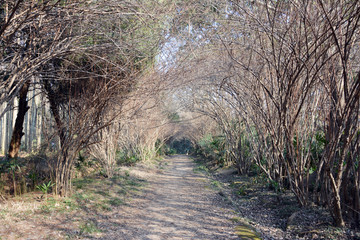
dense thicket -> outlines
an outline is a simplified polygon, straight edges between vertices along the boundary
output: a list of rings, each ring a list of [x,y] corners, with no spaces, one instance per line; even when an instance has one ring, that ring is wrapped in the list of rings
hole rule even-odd
[[[327,207],[337,226],[344,226],[346,221],[358,226],[360,221],[359,112],[360,91],[359,38],[360,3],[352,0],[332,1],[321,0],[313,1],[259,1],[124,1],[18,1],[4,1],[1,10],[0,46],[1,50],[0,67],[2,81],[0,85],[0,103],[5,106],[1,116],[16,108],[17,118],[9,120],[14,129],[7,153],[10,159],[18,155],[23,129],[29,104],[28,91],[40,94],[44,112],[52,113],[41,123],[46,126],[41,136],[57,149],[56,159],[52,164],[57,193],[65,196],[70,189],[74,163],[80,151],[85,149],[102,164],[106,176],[112,176],[116,160],[119,156],[128,163],[153,157],[161,151],[164,143],[176,144],[185,138],[193,143],[197,152],[219,164],[235,166],[241,175],[255,170],[266,177],[278,190],[289,189],[294,193],[300,205],[307,206],[313,203]]]
[[[195,18],[191,32],[194,37],[185,43],[183,48],[188,50],[188,69],[181,78],[194,79],[187,87],[192,90],[181,91],[189,99],[184,104],[190,110],[211,118],[217,127],[210,127],[213,135],[203,134],[203,139],[197,139],[198,147],[203,154],[225,164],[234,164],[240,173],[247,173],[255,164],[270,181],[281,189],[290,189],[296,196],[300,205],[307,206],[312,202],[328,207],[337,226],[344,226],[344,218],[355,224],[359,224],[359,176],[359,101],[360,97],[359,52],[359,30],[360,6],[358,1],[320,1],[243,1],[213,2],[214,12],[208,12],[202,23],[208,23],[207,27],[197,27]]]
[[[149,93],[154,94],[161,85],[154,69],[155,58],[165,39],[164,32],[167,27],[166,16],[171,14],[173,5],[163,2],[154,3],[150,2],[125,1],[120,4],[116,1],[35,1],[19,0],[1,2],[1,53],[0,64],[1,68],[0,103],[3,106],[1,116],[13,118],[3,123],[2,139],[4,139],[3,150],[7,156],[2,163],[2,168],[6,173],[10,163],[14,161],[15,170],[21,166],[15,162],[19,154],[24,129],[33,113],[27,114],[29,107],[28,91],[35,92],[32,97],[41,101],[44,121],[30,123],[32,128],[40,128],[44,144],[37,142],[35,150],[44,149],[55,150],[54,160],[48,162],[51,169],[51,178],[55,184],[54,188],[56,193],[62,196],[69,195],[74,164],[81,150],[87,149],[102,163],[107,175],[111,177],[114,159],[107,159],[121,148],[122,141],[111,147],[109,140],[115,137],[118,142],[119,133],[125,128],[132,128],[129,118],[149,106]],[[156,137],[142,146],[137,142],[130,149],[137,154],[145,148],[155,147]],[[14,171],[13,180],[20,177]],[[166,6],[170,12],[164,16]],[[12,191],[16,194],[15,184]],[[7,139],[12,134],[11,141]],[[143,137],[148,141],[148,135]],[[145,81],[147,85],[144,91]]]

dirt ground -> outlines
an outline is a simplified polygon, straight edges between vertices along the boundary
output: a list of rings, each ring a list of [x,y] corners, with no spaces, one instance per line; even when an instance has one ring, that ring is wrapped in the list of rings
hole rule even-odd
[[[111,182],[109,188],[105,185],[93,185],[97,195],[92,195],[79,187],[77,191],[78,197],[76,201],[77,207],[72,210],[74,203],[69,200],[61,202],[57,201],[49,207],[44,209],[44,202],[36,201],[25,202],[20,200],[16,201],[9,201],[0,204],[0,239],[143,239],[259,239],[256,234],[251,228],[239,223],[237,214],[219,193],[206,175],[194,171],[195,164],[189,157],[177,155],[167,159],[157,168],[138,167],[123,169],[126,174],[121,183],[115,179]],[[128,182],[132,186],[137,186],[137,182],[128,176],[147,184],[131,193],[129,198],[124,199],[124,204],[119,196],[126,191],[119,188]],[[99,203],[99,198],[105,198],[103,202]],[[105,201],[112,203],[105,206]],[[99,184],[105,180],[93,183]]]
[[[118,213],[113,215],[108,219],[100,221],[101,228],[106,228],[107,232],[102,239],[237,239],[238,237],[234,232],[234,224],[229,220],[234,217],[233,211],[229,208],[216,204],[217,200],[216,193],[210,188],[205,177],[194,173],[192,160],[185,156],[176,156],[169,159],[169,164],[163,172],[152,176],[148,179],[149,183],[149,187],[145,192],[144,199],[137,199],[130,205],[122,209]]]

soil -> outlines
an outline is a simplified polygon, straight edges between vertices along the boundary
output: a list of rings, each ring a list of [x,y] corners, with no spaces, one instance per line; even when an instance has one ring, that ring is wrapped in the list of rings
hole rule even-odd
[[[320,206],[314,205],[306,207],[300,207],[293,193],[289,190],[278,192],[266,184],[266,179],[259,179],[259,175],[255,175],[251,177],[238,175],[236,170],[232,168],[224,169],[220,169],[212,168],[210,164],[207,168],[212,169],[210,176],[223,184],[220,192],[234,208],[245,222],[256,229],[261,235],[262,239],[269,240],[318,239],[331,239],[335,240],[356,239],[360,239],[360,232],[348,226],[344,228],[338,228],[334,227],[332,218],[328,210]]]
[[[239,239],[234,230],[234,224],[229,220],[235,216],[233,210],[225,205],[214,190],[209,187],[208,179],[202,175],[193,172],[194,164],[192,160],[185,156],[173,156],[168,162],[169,164],[163,172],[152,175],[148,180],[150,184],[146,191],[143,199],[134,199],[130,205],[121,209],[119,212],[109,217],[111,218],[99,221],[99,226],[103,229],[107,229],[107,233],[101,239]]]
[[[133,167],[122,167],[115,178],[107,179],[100,176],[93,178],[74,181],[74,197],[69,199],[45,200],[39,192],[12,199],[0,199],[0,240],[9,239],[139,239],[248,239],[256,240],[261,239],[360,239],[360,233],[348,228],[340,229],[333,227],[331,217],[326,210],[316,206],[301,209],[297,204],[295,197],[289,192],[277,193],[273,190],[269,190],[264,183],[256,177],[239,176],[234,169],[214,169],[210,171],[203,163],[197,163],[187,156],[175,155],[153,164],[142,163]]]
[[[72,211],[53,211],[49,214],[38,213],[43,203],[35,201],[28,203],[12,201],[12,206],[7,202],[7,211],[12,215],[0,218],[0,239],[143,239],[259,239],[257,233],[249,226],[240,222],[239,217],[230,204],[218,193],[218,189],[211,182],[208,176],[194,171],[195,163],[189,157],[177,155],[168,158],[156,168],[150,168],[142,166],[121,169],[129,176],[135,177],[147,183],[141,190],[131,195],[131,199],[126,200],[126,204],[120,204],[105,211],[94,211],[86,206],[97,199],[82,201],[83,207]],[[15,214],[14,204],[23,204],[21,208],[28,209]],[[30,209],[23,205],[34,204]],[[4,202],[0,207],[5,207]]]

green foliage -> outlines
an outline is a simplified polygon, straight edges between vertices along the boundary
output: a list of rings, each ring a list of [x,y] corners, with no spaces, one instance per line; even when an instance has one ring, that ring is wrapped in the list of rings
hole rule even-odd
[[[38,174],[34,171],[30,172],[27,176],[27,178],[29,178],[32,182],[32,186],[33,190],[34,190],[36,186],[36,182],[38,181]]]
[[[45,196],[46,199],[47,197],[47,195],[49,191],[55,184],[56,183],[52,183],[51,180],[47,183],[44,183],[41,185],[36,186],[36,188],[42,191]]]
[[[1,210],[0,211],[0,219],[4,219],[5,217],[9,212],[8,210],[3,209]]]
[[[77,178],[79,179],[74,179],[72,182],[74,186],[78,189],[83,189],[84,187],[85,186],[94,182],[96,180],[92,178]]]
[[[13,174],[17,171],[19,171],[20,173],[21,169],[21,165],[18,163],[17,158],[15,158],[11,159],[8,163],[8,167],[7,167],[9,172],[13,173]]]
[[[261,172],[258,172],[260,173],[251,178],[251,183],[257,185],[264,185],[268,184],[268,178],[265,173]]]
[[[166,155],[173,155],[177,154],[177,153],[176,149],[172,148],[169,147],[167,151],[166,150]]]
[[[248,194],[249,184],[245,184],[245,181],[244,181],[240,179],[238,179],[238,181],[231,182],[230,187],[232,187],[233,188],[235,193],[238,195],[242,196],[246,196]]]
[[[47,214],[51,213],[53,210],[52,206],[51,206],[47,204],[42,206],[41,207],[40,209],[42,213]]]
[[[225,155],[226,151],[225,146],[225,140],[224,136],[213,136],[209,134],[205,136],[197,143],[197,147],[195,151],[197,155],[199,155],[209,160],[216,160],[218,163],[223,164],[225,159]]]
[[[111,178],[102,178],[97,175],[80,179],[74,179],[73,184],[77,191],[71,197],[71,205],[75,205],[87,210],[88,211],[93,211],[97,212],[102,211],[111,211],[113,207],[117,207],[126,203],[128,197],[132,194],[139,191],[144,184],[144,181],[130,176],[130,173],[125,171],[124,174],[118,174]]]
[[[169,113],[167,117],[168,117],[169,120],[175,122],[179,122],[180,120],[180,115],[176,112],[172,113]]]
[[[65,198],[63,202],[66,208],[69,209],[73,210],[73,209],[77,208],[77,206],[75,202],[71,199]]]
[[[309,173],[310,175],[314,173],[314,171],[315,173],[317,168],[318,167],[314,166],[309,169]]]
[[[123,166],[121,165],[128,166],[132,166],[136,164],[140,160],[139,156],[135,155],[135,154],[128,151],[117,151],[116,154],[116,161],[118,165]]]
[[[119,206],[124,204],[124,201],[119,198],[115,197],[116,198],[112,198],[107,202],[112,206]]]
[[[314,162],[318,162],[322,155],[327,144],[327,140],[326,140],[324,132],[320,132],[320,131],[315,134],[315,138],[313,142],[311,144],[311,156]]]
[[[11,174],[13,182],[14,193],[15,197],[17,194],[17,190],[16,173],[22,172],[21,171],[22,166],[23,168],[23,164],[19,162],[17,158],[13,158],[9,159],[7,158],[3,158],[0,162],[0,168],[2,173],[8,172],[7,173]]]
[[[68,206],[66,203],[57,201],[57,200],[53,198],[48,198],[50,199],[46,199],[46,200],[43,205],[42,205],[40,209],[42,213],[47,214],[48,214],[55,212],[63,212],[70,209],[74,209],[75,208],[66,207]]]
[[[209,171],[209,170],[206,166],[202,165],[196,167],[192,170],[195,172],[203,172],[208,173]]]
[[[270,190],[274,190],[277,194],[278,193],[281,191],[281,187],[279,183],[273,180],[269,180],[267,184],[267,186]]]
[[[193,146],[192,142],[188,139],[187,138],[184,138],[180,139],[176,139],[168,144],[169,150],[168,155],[175,154],[188,154],[193,152]]]
[[[83,234],[89,234],[97,232],[101,232],[101,230],[97,228],[96,224],[92,221],[87,221],[89,222],[86,222],[79,226],[81,236]]]
[[[79,151],[77,159],[75,161],[75,167],[78,171],[83,172],[86,168],[91,167],[95,165],[94,160],[86,157],[83,152],[84,151]]]
[[[159,139],[157,139],[155,143],[156,154],[157,156],[161,156],[165,155],[165,144],[163,144],[163,142]]]
[[[261,170],[259,166],[257,164],[253,163],[254,164],[251,164],[248,174],[248,176],[256,176],[260,174],[261,174]]]
[[[246,196],[247,194],[246,190],[246,186],[244,185],[242,186],[238,189],[237,194],[241,196]]]
[[[0,172],[3,173],[9,173],[14,174],[17,172],[21,172],[21,167],[23,167],[23,164],[20,163],[17,158],[15,158],[9,159],[5,157],[1,159],[0,164]]]
[[[212,186],[217,189],[221,187],[221,183],[220,182],[216,180],[212,180],[211,183]]]
[[[108,202],[101,202],[97,203],[94,205],[97,211],[98,210],[107,211],[111,211],[112,209],[108,204]]]
[[[253,229],[249,225],[245,224],[241,224],[241,225],[235,227],[235,234],[237,234],[240,238],[241,239],[245,239],[260,240],[261,238],[259,234]]]
[[[242,220],[238,217],[234,217],[230,219],[229,220],[235,223],[237,223],[241,221]]]

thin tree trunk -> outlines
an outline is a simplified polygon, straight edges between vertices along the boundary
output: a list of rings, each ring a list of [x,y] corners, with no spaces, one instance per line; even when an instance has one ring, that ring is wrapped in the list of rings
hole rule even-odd
[[[344,227],[345,225],[345,223],[343,219],[342,213],[341,202],[340,191],[339,187],[341,186],[336,185],[335,179],[334,178],[330,171],[331,170],[328,170],[328,174],[330,181],[330,186],[333,192],[332,201],[333,212],[334,216],[335,224],[337,227]]]
[[[59,105],[56,100],[56,96],[53,90],[52,90],[49,82],[45,80],[44,85],[45,89],[47,92],[48,98],[50,105],[50,109],[54,118],[59,138],[60,144],[60,154],[57,160],[55,172],[55,180],[56,184],[55,188],[56,190],[56,194],[60,196],[66,196],[69,191],[69,184],[70,180],[66,172],[66,166],[67,168],[69,154],[68,153],[68,147],[65,143],[65,134],[64,125],[61,119],[59,109]]]
[[[0,142],[1,146],[1,150],[4,155],[6,154],[6,144],[5,146],[6,140],[6,116],[7,118],[6,112],[3,117],[2,119],[1,117],[1,144]],[[1,108],[1,111],[3,111],[3,108]]]
[[[8,154],[9,158],[13,158],[17,156],[19,152],[21,143],[21,139],[24,134],[23,131],[23,126],[25,115],[29,108],[28,106],[27,95],[29,87],[29,82],[27,81],[22,87],[19,93],[19,104],[17,116],[9,148]]]

